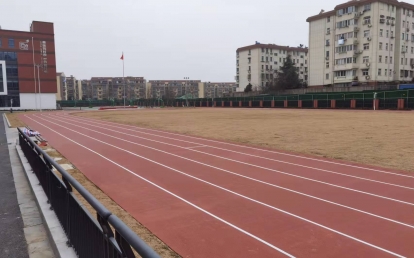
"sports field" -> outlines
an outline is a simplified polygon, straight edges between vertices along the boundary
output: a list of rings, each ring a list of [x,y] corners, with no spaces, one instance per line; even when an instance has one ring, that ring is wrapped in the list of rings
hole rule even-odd
[[[261,109],[198,108],[196,109],[153,109],[138,111],[114,111],[78,113],[74,115],[126,124],[159,129],[180,133],[276,149],[337,159],[409,171],[414,171],[414,112],[407,111],[395,112],[397,111],[329,110]]]

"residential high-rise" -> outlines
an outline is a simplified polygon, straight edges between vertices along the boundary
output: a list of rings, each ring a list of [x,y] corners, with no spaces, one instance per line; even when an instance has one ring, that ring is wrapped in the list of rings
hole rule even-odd
[[[231,93],[236,92],[237,88],[237,84],[234,82],[204,82],[203,84],[203,88],[202,95],[200,94],[199,98],[218,98],[231,96]]]
[[[56,100],[60,101],[61,100],[67,100],[66,82],[66,77],[64,73],[62,72],[60,72],[56,74],[57,86]]]
[[[201,85],[201,80],[149,80],[147,84],[147,98],[155,98],[160,99],[166,97],[171,98],[175,98],[180,97],[186,95],[192,98],[198,98]]]
[[[146,98],[146,80],[142,77],[135,77],[129,76],[124,78],[120,77],[92,77],[89,83],[90,90],[91,94],[90,95],[92,99],[100,100],[105,99],[111,100],[118,99],[118,100],[123,99],[124,93],[124,85],[125,87],[125,94],[127,99],[130,100],[142,98]]]
[[[384,84],[394,81],[411,81],[413,76],[414,58],[414,5],[394,0],[362,0],[358,1],[350,1],[337,6],[332,11],[324,12],[308,18],[309,26],[309,65],[310,71],[309,86],[347,86],[363,84],[373,85]]]
[[[237,50],[236,71],[237,75],[235,77],[237,84],[237,91],[239,92],[243,91],[248,84],[251,83],[254,89],[259,89],[265,86],[267,82],[272,82],[275,77],[276,73],[283,64],[288,56],[291,56],[293,62],[296,66],[299,76],[300,81],[305,85],[308,80],[308,65],[307,61],[308,57],[308,49],[304,47],[297,47],[281,46],[273,44],[261,44],[256,41],[256,44],[239,48]]]
[[[76,78],[72,75],[68,77],[66,77],[66,84],[67,100],[79,100],[78,91],[78,82]]]

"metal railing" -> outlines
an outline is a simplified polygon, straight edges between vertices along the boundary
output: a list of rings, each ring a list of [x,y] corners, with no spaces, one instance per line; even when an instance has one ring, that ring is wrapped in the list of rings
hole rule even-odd
[[[114,215],[87,190],[45,152],[29,137],[18,127],[19,139],[19,143],[23,152],[37,177],[48,199],[50,205],[50,209],[54,210],[69,240],[67,245],[73,247],[79,258],[131,258],[136,257],[132,249],[133,249],[142,257],[147,258],[159,258],[159,255],[153,250],[127,226],[116,216]],[[89,203],[96,212],[96,220],[91,214],[79,201],[73,192],[73,187]],[[51,170],[54,168],[61,174],[61,179]]]

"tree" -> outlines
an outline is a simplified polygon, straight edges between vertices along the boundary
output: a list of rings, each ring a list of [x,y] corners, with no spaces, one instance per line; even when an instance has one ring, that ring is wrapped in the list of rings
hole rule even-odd
[[[301,84],[299,80],[299,76],[290,56],[288,56],[285,61],[283,66],[281,67],[277,73],[277,75],[275,81],[275,89],[280,89],[282,90],[287,89],[291,89],[300,88]]]
[[[253,91],[252,90],[252,86],[250,83],[245,87],[244,91],[245,93]]]
[[[276,90],[275,88],[275,84],[273,82],[269,81],[268,83],[267,81],[264,87],[262,87],[262,92],[266,94],[271,93],[272,93]]]

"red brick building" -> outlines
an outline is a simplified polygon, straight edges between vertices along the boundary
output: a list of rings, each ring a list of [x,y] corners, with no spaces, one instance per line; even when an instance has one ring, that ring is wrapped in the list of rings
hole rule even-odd
[[[54,31],[53,23],[33,21],[29,32],[0,29],[0,110],[13,105],[13,108],[30,109],[56,109],[56,98],[57,88]]]

